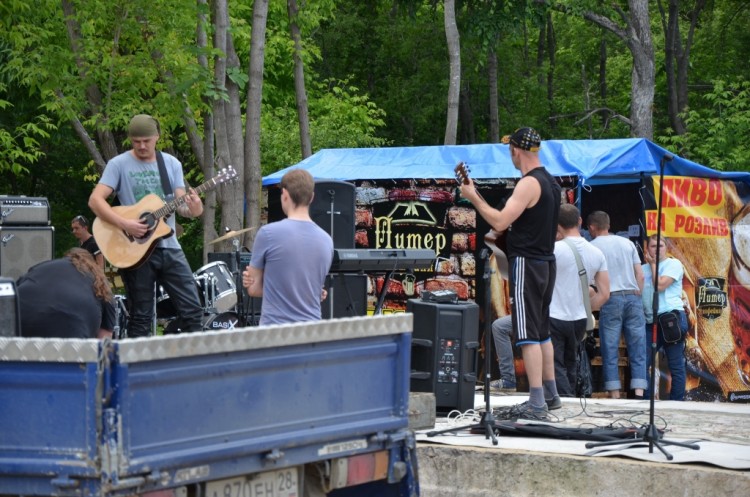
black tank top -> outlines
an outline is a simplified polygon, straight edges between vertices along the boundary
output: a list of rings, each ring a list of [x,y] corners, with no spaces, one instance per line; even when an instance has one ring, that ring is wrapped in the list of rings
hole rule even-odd
[[[521,216],[512,223],[507,235],[507,251],[509,257],[523,256],[543,260],[554,260],[554,249],[561,198],[561,187],[544,167],[537,167],[528,172],[526,176],[531,176],[537,179],[541,188],[541,192],[538,202],[533,207],[525,209]]]

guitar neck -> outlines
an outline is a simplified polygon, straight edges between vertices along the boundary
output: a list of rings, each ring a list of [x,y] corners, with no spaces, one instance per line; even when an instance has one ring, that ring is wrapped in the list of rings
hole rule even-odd
[[[172,214],[182,205],[186,203],[185,197],[188,195],[183,195],[165,203],[165,205],[159,209],[153,212],[154,217],[158,218],[162,218]],[[220,183],[216,177],[210,180],[194,188],[194,189],[197,194],[201,194],[214,188]]]

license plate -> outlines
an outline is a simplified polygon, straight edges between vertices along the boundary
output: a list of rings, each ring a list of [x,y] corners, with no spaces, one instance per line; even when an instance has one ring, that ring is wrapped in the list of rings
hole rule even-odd
[[[294,467],[279,470],[209,482],[206,483],[206,497],[299,497],[298,482],[298,469]]]

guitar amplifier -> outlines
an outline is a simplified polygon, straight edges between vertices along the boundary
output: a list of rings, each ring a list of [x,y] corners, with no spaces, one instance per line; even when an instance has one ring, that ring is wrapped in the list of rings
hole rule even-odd
[[[16,285],[14,280],[10,278],[0,277],[0,337],[10,337],[21,336],[20,321],[20,307]]]
[[[41,197],[11,196],[7,195],[0,195],[0,225],[50,225],[50,207],[47,198]]]
[[[54,226],[1,226],[0,231],[0,276],[8,277],[15,280],[27,272],[29,268],[41,262],[51,260],[54,256]]]

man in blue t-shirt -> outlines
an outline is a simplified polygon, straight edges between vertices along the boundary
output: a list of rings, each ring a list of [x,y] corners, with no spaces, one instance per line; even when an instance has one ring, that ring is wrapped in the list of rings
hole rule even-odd
[[[280,183],[282,209],[287,219],[262,226],[255,238],[250,263],[243,273],[243,286],[251,297],[262,297],[260,325],[321,320],[321,301],[326,297],[325,280],[333,259],[333,241],[329,234],[312,221],[309,212],[314,193],[314,181],[310,173],[302,169],[293,169],[283,176]]]

